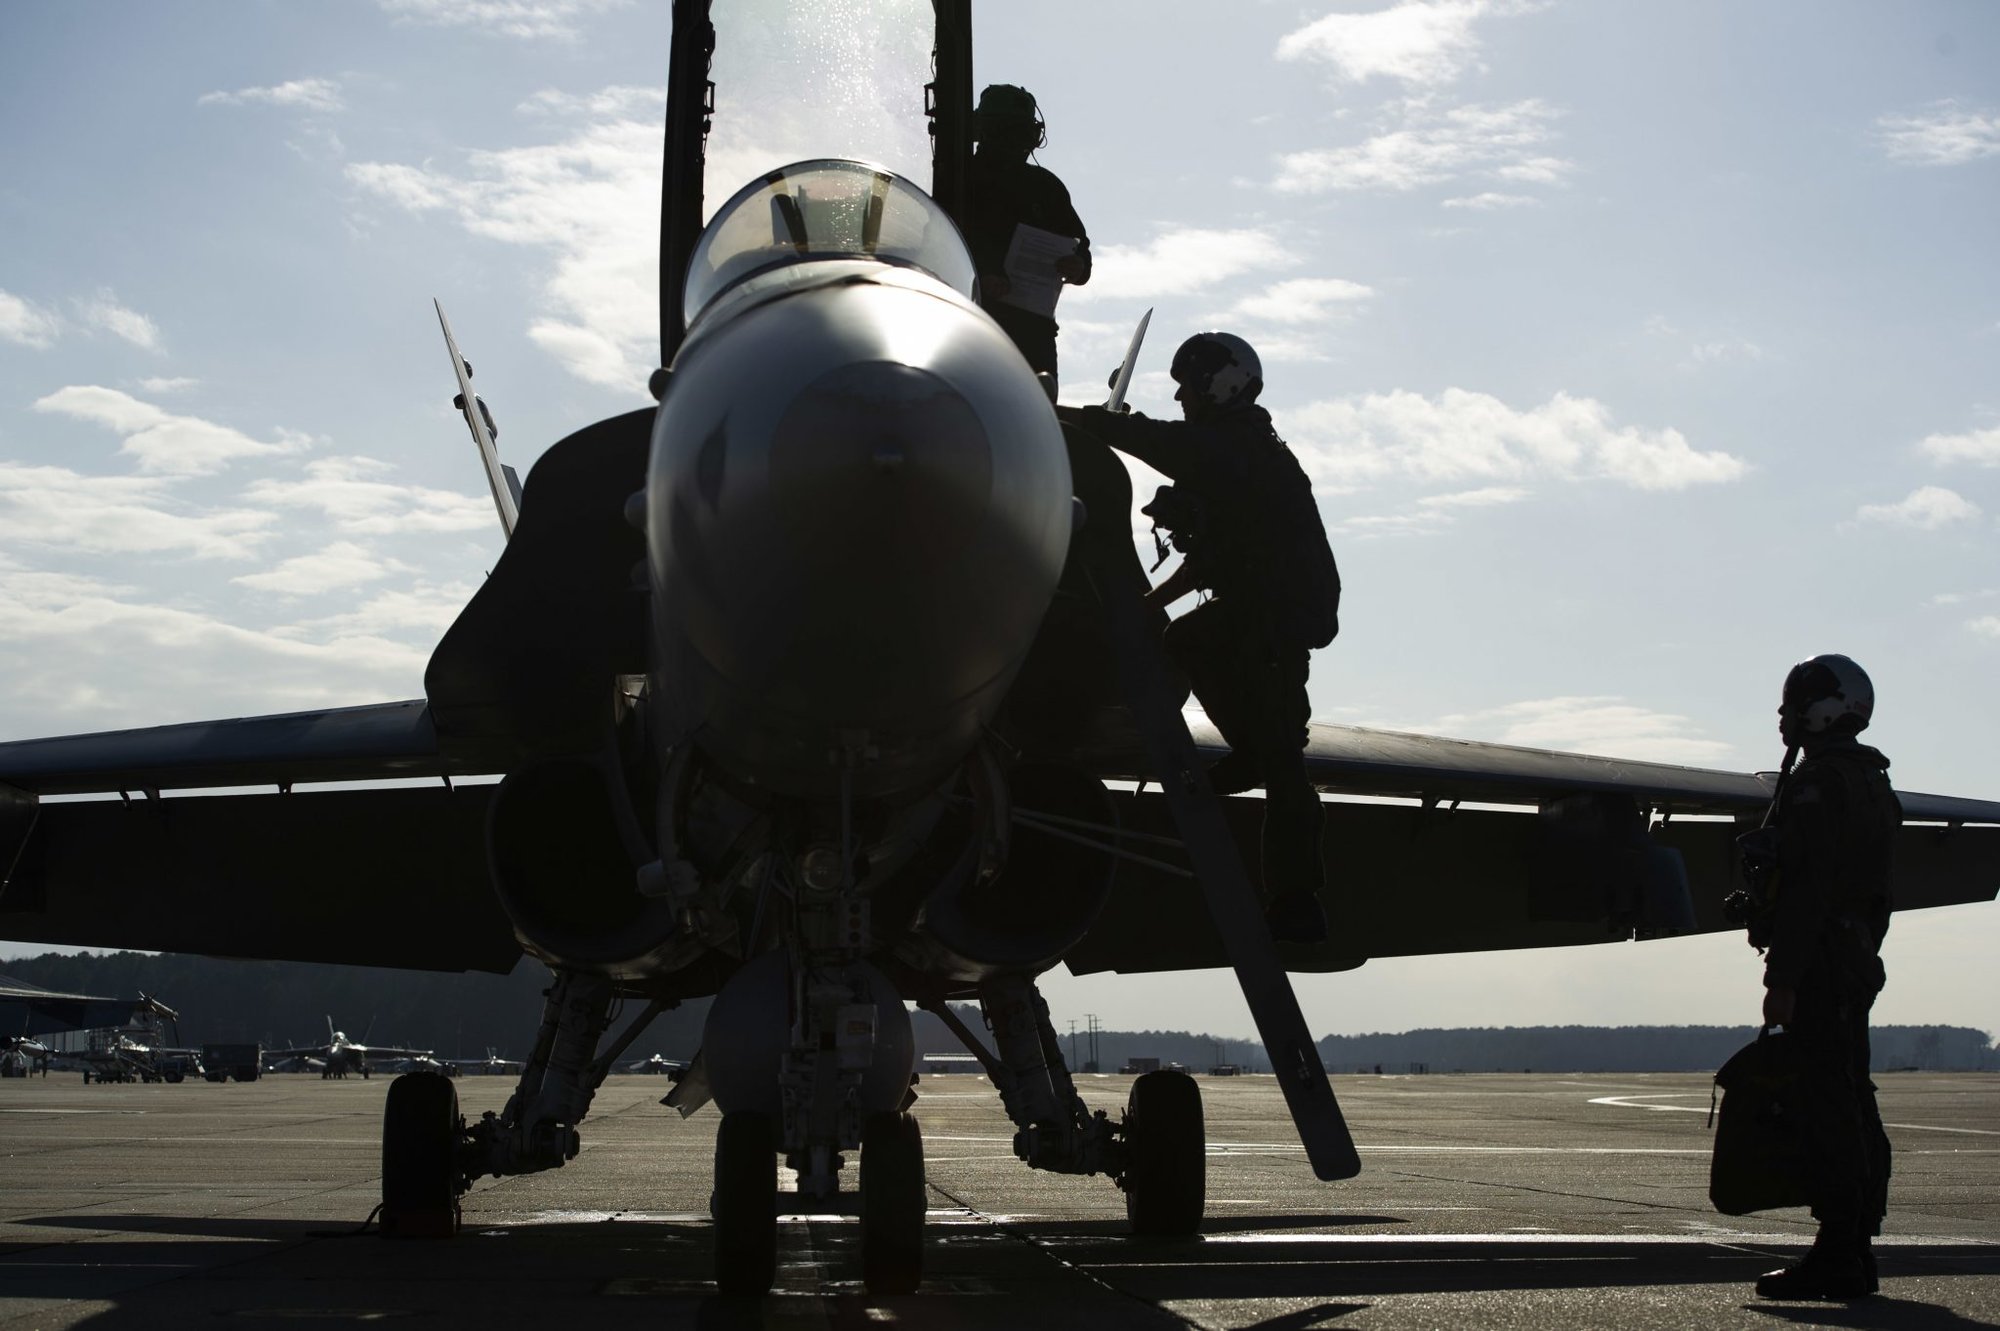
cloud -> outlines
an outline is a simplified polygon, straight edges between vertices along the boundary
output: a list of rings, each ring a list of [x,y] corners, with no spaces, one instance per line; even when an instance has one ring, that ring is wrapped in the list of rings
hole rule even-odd
[[[580,36],[577,20],[623,6],[626,0],[376,0],[381,10],[399,19],[428,26],[473,28],[504,36],[525,40],[546,39],[573,40]]]
[[[419,584],[413,588],[381,591],[353,610],[273,630],[286,637],[317,638],[325,635],[344,636],[416,632],[424,641],[436,641],[463,610],[478,589],[473,583],[452,583],[439,585]]]
[[[197,105],[222,105],[226,106],[267,105],[315,112],[330,113],[345,109],[338,82],[325,78],[311,77],[265,87],[250,87],[232,91],[211,91],[197,98]]]
[[[1426,88],[1450,84],[1475,64],[1480,44],[1474,26],[1482,17],[1525,13],[1536,6],[1519,3],[1496,3],[1492,0],[1405,0],[1387,9],[1363,13],[1331,13],[1282,37],[1275,51],[1278,60],[1305,60],[1329,66],[1337,77],[1357,84],[1379,76]]]
[[[1858,520],[1929,531],[1934,531],[1958,522],[1974,520],[1981,514],[1978,506],[1949,489],[1926,485],[1913,491],[1906,498],[1893,504],[1864,505],[1855,514]]]
[[[52,719],[51,714],[87,712],[91,728],[380,701],[385,698],[420,696],[429,650],[359,632],[312,641],[232,625],[198,608],[127,600],[131,590],[77,576],[0,570],[0,668],[9,684],[0,704],[0,729],[12,735],[45,734],[75,727]]]
[[[1696,367],[1736,360],[1761,361],[1765,355],[1763,348],[1757,344],[1744,339],[1727,338],[1694,344],[1689,350],[1689,363]]]
[[[36,349],[45,349],[52,346],[61,333],[62,323],[58,316],[33,302],[0,289],[0,339]]]
[[[575,376],[606,387],[638,390],[658,355],[658,267],[659,123],[621,119],[584,126],[561,143],[471,154],[467,176],[393,163],[354,163],[346,168],[346,179],[358,189],[413,213],[447,210],[468,232],[511,244],[544,248],[554,252],[554,264],[542,292],[547,311],[530,323],[529,336]],[[711,152],[710,179],[731,178],[719,175]]]
[[[1890,160],[1918,166],[1956,166],[2000,154],[2000,111],[1967,108],[1955,100],[1943,100],[1914,115],[1883,115],[1876,122],[1879,142]]]
[[[276,520],[272,513],[245,509],[193,512],[170,493],[174,478],[137,476],[86,476],[64,468],[0,462],[0,536],[11,544],[110,556],[169,555],[238,560],[253,558]]]
[[[137,459],[141,472],[200,475],[217,471],[242,458],[293,453],[303,446],[304,439],[289,434],[278,443],[262,443],[231,428],[190,416],[178,416],[115,389],[98,386],[67,386],[32,403],[34,409],[103,425],[124,437],[119,451]]]
[[[1479,174],[1517,183],[1557,184],[1574,169],[1573,164],[1542,151],[1553,136],[1551,125],[1562,113],[1536,98],[1503,105],[1466,105],[1435,111],[1420,106],[1408,108],[1405,123],[1356,145],[1283,154],[1272,187],[1282,193],[1310,194],[1367,190],[1402,192]]]
[[[1434,398],[1403,390],[1312,403],[1285,413],[1286,433],[1314,481],[1347,486],[1397,478],[1427,483],[1514,482],[1529,479],[1606,480],[1638,489],[1668,491],[1737,480],[1748,472],[1747,464],[1727,453],[1698,451],[1673,427],[1651,430],[1613,424],[1608,408],[1595,400],[1558,393],[1543,405],[1520,411],[1489,395],[1450,387]]]
[[[382,479],[396,469],[390,464],[366,457],[342,456],[308,461],[303,480],[258,479],[245,488],[245,497],[256,503],[283,508],[318,510],[347,533],[373,535],[413,532],[460,532],[499,527],[490,497],[401,484]]]
[[[345,174],[349,182],[410,212],[423,212],[450,207],[452,200],[447,183],[425,170],[396,163],[354,163],[346,167]]]
[[[1495,211],[1505,209],[1540,206],[1542,201],[1530,196],[1491,192],[1483,192],[1475,195],[1450,198],[1441,201],[1444,208],[1480,211]]]
[[[379,580],[393,572],[408,571],[407,566],[379,558],[365,548],[353,542],[336,542],[315,553],[287,558],[268,571],[237,576],[231,582],[258,590],[289,596],[311,595]]]
[[[1933,595],[1926,604],[1937,607],[1952,606],[1966,603],[1970,601],[1988,599],[2000,594],[2000,588],[1987,588],[1967,593],[1941,593]]]
[[[1449,513],[1433,510],[1388,514],[1352,516],[1334,522],[1330,528],[1330,534],[1345,539],[1370,539],[1425,535],[1441,530],[1451,525],[1454,519]]]
[[[664,86],[614,85],[589,94],[572,94],[552,89],[537,91],[517,106],[518,113],[557,116],[579,116],[616,119],[635,118],[659,123],[664,121],[667,90]]]
[[[2000,467],[2000,426],[1954,435],[1930,435],[1917,445],[1920,452],[1934,461],[1947,464],[1960,462],[1989,467]]]
[[[1094,246],[1091,283],[1066,292],[1066,300],[1074,305],[1098,299],[1129,298],[1148,299],[1197,291],[1246,273],[1294,266],[1299,260],[1269,231],[1260,228],[1234,229],[1177,228],[1164,231],[1146,244]]]
[[[1966,622],[1966,627],[1973,632],[1982,636],[2000,639],[2000,616],[1989,615],[1979,617]]]
[[[101,288],[93,297],[78,301],[79,315],[86,326],[110,333],[145,350],[157,350],[159,341],[158,327],[151,318],[120,303],[113,292]]]
[[[1426,496],[1416,500],[1420,506],[1444,509],[1494,506],[1515,503],[1530,497],[1533,491],[1517,487],[1483,487],[1478,489]]]
[[[1638,760],[1707,765],[1730,762],[1734,751],[1728,743],[1702,738],[1700,727],[1685,716],[1649,710],[1617,696],[1568,696],[1518,702],[1486,710],[1448,715],[1411,730],[1532,747],[1589,753],[1605,753]]]
[[[1282,281],[1268,287],[1261,293],[1241,299],[1226,312],[1225,318],[1245,318],[1290,325],[1323,323],[1374,297],[1374,290],[1362,284],[1338,278],[1301,278]]]
[[[169,393],[185,391],[199,385],[200,380],[192,377],[150,377],[139,380],[139,386],[149,392],[156,393]]]

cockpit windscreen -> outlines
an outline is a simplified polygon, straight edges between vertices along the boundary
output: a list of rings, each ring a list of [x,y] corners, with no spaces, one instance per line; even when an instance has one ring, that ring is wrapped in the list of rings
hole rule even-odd
[[[975,280],[974,265],[956,227],[929,196],[881,166],[843,159],[815,159],[770,172],[738,192],[716,212],[691,256],[683,310],[689,323],[722,292],[750,275],[797,261],[828,258],[872,258],[921,269],[969,297]]]

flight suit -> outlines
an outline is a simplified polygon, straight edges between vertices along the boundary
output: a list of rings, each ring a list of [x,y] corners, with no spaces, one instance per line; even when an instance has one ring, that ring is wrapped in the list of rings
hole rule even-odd
[[[974,154],[968,180],[967,241],[979,275],[1002,274],[1017,224],[1077,238],[1083,273],[1070,284],[1081,285],[1089,280],[1090,243],[1065,186],[1055,174],[1032,162],[984,149]],[[1034,370],[1055,375],[1057,321],[989,297],[982,306],[1009,335]]]
[[[1200,511],[1197,532],[1176,532],[1176,542],[1212,598],[1169,624],[1164,641],[1171,658],[1187,675],[1197,699],[1232,750],[1210,773],[1217,794],[1263,786],[1267,796],[1262,841],[1263,884],[1274,898],[1300,891],[1316,898],[1324,880],[1320,848],[1323,809],[1303,758],[1311,707],[1306,690],[1310,650],[1331,640],[1337,630],[1338,575],[1308,477],[1277,434],[1267,411],[1251,403],[1196,421],[1164,421],[1092,408],[1062,412],[1083,429],[1167,475]]]
[[[1869,1011],[1886,978],[1878,953],[1888,927],[1891,904],[1891,854],[1902,811],[1887,778],[1888,758],[1849,737],[1812,748],[1787,782],[1774,818],[1779,829],[1776,884],[1764,984],[1794,989],[1797,1000],[1788,1032],[1802,1059],[1811,1094],[1813,1135],[1824,1163],[1822,1192],[1811,1207],[1829,1243],[1865,1250],[1867,1236],[1880,1233],[1890,1171],[1890,1145],[1883,1129],[1870,1072]]]

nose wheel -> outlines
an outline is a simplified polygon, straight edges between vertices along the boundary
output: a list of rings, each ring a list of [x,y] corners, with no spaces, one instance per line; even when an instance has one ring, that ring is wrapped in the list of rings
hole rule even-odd
[[[726,1295],[762,1296],[774,1285],[776,1268],[777,1142],[770,1118],[762,1114],[740,1111],[724,1115],[717,1135],[711,1213],[713,1218],[715,1277],[719,1291]]]
[[[396,1078],[387,1096],[383,1125],[381,1232],[388,1237],[452,1237],[458,1230],[460,1183],[457,1152],[463,1129],[455,1088],[448,1079],[434,1072],[412,1072]]]
[[[1158,1071],[1142,1075],[1133,1083],[1122,1128],[1128,1159],[1120,1183],[1125,1192],[1128,1218],[1135,1236],[1182,1237],[1197,1233],[1205,1205],[1205,1129],[1199,1087],[1190,1075],[1176,1071]]]
[[[863,1280],[869,1293],[883,1295],[914,1293],[920,1284],[923,1258],[923,1231],[927,1207],[922,1140],[918,1121],[906,1111],[871,1115],[864,1128],[860,1165],[860,1213]]]

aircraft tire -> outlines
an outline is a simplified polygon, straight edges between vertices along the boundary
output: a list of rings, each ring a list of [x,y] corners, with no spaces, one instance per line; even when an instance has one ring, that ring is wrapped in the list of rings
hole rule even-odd
[[[759,1297],[769,1292],[775,1280],[777,1239],[776,1226],[777,1179],[776,1138],[770,1119],[761,1113],[738,1111],[724,1115],[717,1134],[711,1212],[713,1218],[715,1278],[720,1294]]]
[[[862,1264],[865,1288],[877,1296],[915,1293],[921,1281],[927,1196],[921,1133],[917,1120],[906,1111],[873,1114],[864,1125],[859,1173]]]
[[[456,1150],[462,1126],[456,1091],[449,1080],[430,1072],[413,1072],[397,1078],[388,1091],[383,1123],[381,1231],[386,1238],[451,1237],[457,1233],[459,1217]]]
[[[1205,1128],[1199,1086],[1184,1072],[1164,1070],[1143,1074],[1132,1085],[1123,1127],[1129,1158],[1123,1179],[1128,1219],[1135,1235],[1154,1237],[1184,1237],[1198,1233],[1205,1203]]]

